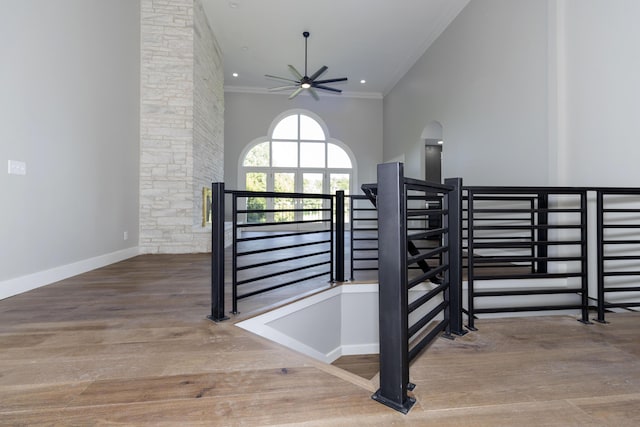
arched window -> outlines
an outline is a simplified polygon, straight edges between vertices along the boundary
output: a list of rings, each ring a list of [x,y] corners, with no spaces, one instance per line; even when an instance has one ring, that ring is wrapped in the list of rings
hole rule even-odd
[[[296,111],[285,114],[275,121],[269,136],[250,144],[241,158],[241,164],[239,170],[240,185],[250,191],[264,191],[332,194],[339,190],[349,194],[352,183],[352,174],[354,162],[346,147],[341,146],[340,142],[329,138],[324,125],[309,112]],[[270,209],[267,200],[255,198],[248,201],[249,207]],[[273,219],[277,221],[290,221],[292,213],[276,213]],[[250,222],[260,222],[266,220],[263,213],[246,219]],[[307,207],[312,207],[313,200],[303,200]],[[289,208],[287,199],[278,199],[278,203],[283,203]]]

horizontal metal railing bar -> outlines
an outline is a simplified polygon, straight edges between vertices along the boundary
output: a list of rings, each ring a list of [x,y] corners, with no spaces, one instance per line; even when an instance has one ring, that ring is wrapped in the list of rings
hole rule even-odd
[[[430,192],[439,192],[432,190],[437,190],[444,191],[448,192],[453,190],[453,187],[448,185],[433,182],[429,182],[425,186],[425,181],[420,180],[411,178],[404,177],[404,185],[407,190],[412,190]]]
[[[543,289],[540,288],[536,289],[524,289],[512,290],[490,291],[474,291],[474,296],[479,297],[513,296],[540,295],[563,294],[569,294],[582,293],[582,289],[578,288],[572,289]]]
[[[326,251],[318,252],[290,257],[274,260],[253,264],[238,266],[236,268],[237,271],[245,270],[267,266],[290,261],[322,255],[331,254],[331,249]]]
[[[640,209],[628,208],[616,208],[614,209],[610,208],[606,208],[601,211],[604,213],[640,213]]]
[[[379,269],[376,267],[361,267],[355,268],[354,266],[353,270],[356,271],[376,271]]]
[[[374,248],[353,248],[353,251],[376,251],[380,248],[376,247],[372,247]]]
[[[640,260],[640,255],[626,255],[624,256],[620,255],[618,256],[603,256],[602,259],[606,261],[609,260]]]
[[[497,313],[516,312],[556,310],[578,310],[584,308],[579,304],[571,305],[567,304],[567,305],[540,306],[533,306],[511,307],[489,308],[475,308],[474,312],[479,314],[486,313]]]
[[[622,195],[626,194],[633,195],[640,195],[640,189],[637,187],[590,187],[589,190],[598,191],[602,192],[604,196],[608,194],[615,195]]]
[[[407,238],[409,240],[421,240],[430,237],[444,234],[448,232],[448,228],[444,227],[445,228],[439,228],[430,230],[420,233],[407,234]]]
[[[429,259],[437,255],[447,252],[450,249],[446,246],[440,246],[429,250],[429,251],[414,257],[410,257],[406,260],[408,264],[414,264],[420,261]]]
[[[640,287],[636,286],[632,287],[613,287],[609,288],[605,286],[604,291],[607,292],[640,292]]]
[[[253,197],[258,198],[295,198],[318,199],[331,200],[334,196],[330,194],[312,193],[297,193],[281,192],[255,191],[233,190],[225,190],[225,194],[231,194],[236,197],[239,198]]]
[[[571,246],[583,244],[583,241],[537,241],[533,242],[511,242],[493,243],[489,242],[485,243],[474,243],[474,248],[503,248],[516,247],[527,248],[532,246],[547,245],[564,245]]]
[[[640,224],[605,224],[604,223],[603,228],[608,229],[636,229],[640,228]]]
[[[408,357],[409,361],[413,360],[428,344],[432,342],[435,337],[443,331],[444,331],[449,324],[449,320],[443,320],[437,325],[421,340],[410,349],[408,353]]]
[[[260,213],[278,213],[283,212],[287,213],[306,212],[320,213],[325,212],[332,212],[332,209],[328,208],[292,208],[290,209],[257,209],[236,210],[236,214],[244,214],[251,213],[249,214]]]
[[[237,282],[237,286],[242,285],[255,282],[255,281],[262,280],[291,273],[304,270],[315,267],[319,267],[319,266],[332,263],[329,261],[325,261],[323,262],[315,263],[292,269],[284,270],[260,276],[253,277],[249,279],[242,280]]]
[[[441,313],[444,308],[448,305],[447,301],[443,301],[408,328],[408,337],[410,338],[412,337],[432,320],[439,314]]]
[[[640,302],[628,302],[624,303],[604,303],[604,307],[607,308],[621,308],[636,307],[640,307]]]
[[[488,195],[489,194],[495,194],[516,193],[522,197],[527,196],[536,198],[540,194],[558,195],[567,194],[581,194],[594,188],[584,187],[538,187],[534,186],[530,187],[522,186],[502,186],[498,187],[484,186],[465,186],[464,188],[468,193]]]
[[[236,256],[238,257],[243,256],[252,255],[269,252],[291,249],[308,246],[312,246],[314,245],[331,243],[331,240],[323,240],[321,241],[317,241],[288,245],[284,246],[272,247],[254,250],[251,251],[237,252]]]
[[[422,216],[434,216],[438,215],[438,216],[449,213],[448,212],[448,210],[438,209],[410,209],[412,210],[407,210],[407,216],[409,217]]]
[[[473,280],[511,280],[520,279],[543,278],[561,278],[578,277],[582,277],[583,273],[576,272],[578,273],[540,273],[518,274],[492,275],[485,275],[481,276],[475,275]]]
[[[474,222],[474,224],[481,221],[490,221],[494,222],[503,221],[503,222],[512,221],[526,222],[531,223],[531,217],[529,216],[527,217],[512,218],[506,217],[475,217],[473,218]]]
[[[330,270],[326,272],[320,273],[295,280],[273,286],[266,288],[258,290],[237,296],[238,300],[246,298],[277,289],[278,289],[297,283],[319,277],[330,274]]]
[[[408,289],[411,289],[420,284],[434,277],[448,269],[448,264],[444,264],[434,268],[430,269],[429,271],[414,278],[408,281],[407,286]],[[415,267],[415,269],[422,269],[419,267]]]
[[[552,261],[581,261],[583,258],[579,256],[553,257],[546,257],[542,256],[538,257],[528,256],[487,256],[475,257],[474,255],[474,263],[483,263],[506,262],[508,263],[519,262]]]
[[[606,245],[613,244],[640,244],[640,240],[604,240],[603,239],[602,244]]]
[[[367,257],[363,258],[357,257],[359,258],[354,257],[353,260],[354,262],[359,261],[376,261],[380,258],[376,257]]]
[[[420,297],[408,305],[408,312],[409,314],[419,308],[425,303],[429,301],[440,293],[447,289],[449,287],[449,283],[443,283],[434,288],[429,291],[424,295]]]
[[[360,231],[373,231],[377,232],[378,230],[378,228],[374,228],[366,227],[368,228],[353,227],[353,225],[351,229],[352,233],[354,233]]]
[[[379,239],[376,237],[355,237],[354,236],[353,241],[376,241]]]
[[[474,213],[579,213],[583,211],[578,208],[473,208]]]
[[[603,276],[607,277],[624,276],[640,276],[640,271],[626,271],[624,272],[602,272]]]
[[[238,243],[243,242],[247,242],[249,241],[281,238],[284,238],[294,236],[308,235],[311,234],[330,233],[330,230],[327,229],[323,230],[316,230],[299,232],[295,232],[279,234],[272,234],[261,236],[256,236],[244,238],[239,238],[236,240]]]
[[[329,223],[333,220],[330,218],[325,219],[302,220],[290,221],[271,222],[257,223],[245,223],[236,225],[237,228],[251,228],[258,227],[275,226],[297,224],[304,224],[325,223]],[[327,229],[322,231],[328,231]]]
[[[482,193],[479,194],[475,192],[473,197],[474,201],[528,201],[530,202],[534,200],[539,196],[535,195],[530,195],[516,196],[518,195],[510,196],[501,196],[497,195],[493,196],[488,195],[486,196],[481,195]],[[464,195],[463,200],[468,202],[469,197]],[[464,212],[468,212],[468,207],[464,207],[463,210]]]
[[[492,226],[474,226],[474,230],[526,230],[565,229],[579,229],[584,226],[580,224],[568,224],[560,225],[550,224],[548,225],[506,225],[502,226],[498,225]]]

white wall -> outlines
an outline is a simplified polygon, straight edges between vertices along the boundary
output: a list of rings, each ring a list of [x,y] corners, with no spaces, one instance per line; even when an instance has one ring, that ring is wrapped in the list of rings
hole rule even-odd
[[[458,16],[384,99],[384,160],[405,156],[406,175],[424,179],[424,151],[421,133],[429,121],[438,121],[443,127],[443,177],[462,176],[466,185],[539,185],[547,183],[547,62],[547,2],[524,0],[473,0]]]
[[[436,120],[443,125],[444,176],[463,176],[466,185],[562,185],[585,186],[638,186],[640,175],[637,160],[640,156],[640,81],[637,77],[640,67],[640,27],[636,24],[640,11],[640,2],[633,0],[473,0],[457,17],[425,54],[384,99],[384,160],[405,156],[407,175],[423,177],[421,132],[429,121]]]
[[[559,30],[566,55],[560,69],[564,75],[560,88],[563,93],[561,109],[564,113],[560,122],[565,139],[559,148],[561,152],[559,168],[560,183],[564,185],[609,186],[640,186],[640,107],[640,26],[638,22],[640,15],[640,2],[633,0],[561,0],[559,4],[561,19],[559,23]]]
[[[287,96],[277,94],[257,94],[225,92],[225,188],[230,189],[238,189],[237,176],[239,158],[243,149],[254,139],[267,135],[270,125],[279,114],[290,109],[302,108],[317,114],[327,125],[331,137],[339,140],[347,145],[355,155],[357,163],[357,188],[364,183],[376,182],[376,164],[382,161],[382,100],[319,95],[321,100],[316,101],[309,96],[301,95],[290,101]]]
[[[0,213],[0,298],[30,288],[47,279],[56,280],[91,265],[108,263],[135,254],[138,239],[139,83],[139,54],[140,6],[138,1],[124,0],[17,0],[3,1],[0,7],[0,96],[0,158],[3,170],[0,174],[0,192],[2,199]],[[27,162],[27,176],[8,175],[5,168],[9,159]],[[123,239],[124,231],[128,231],[128,241]],[[63,270],[67,265],[75,265],[69,270]]]

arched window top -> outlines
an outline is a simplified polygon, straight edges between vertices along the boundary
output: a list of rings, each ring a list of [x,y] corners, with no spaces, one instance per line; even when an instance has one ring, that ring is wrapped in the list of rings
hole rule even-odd
[[[327,141],[327,135],[321,124],[310,115],[298,112],[286,115],[277,122],[273,128],[270,140],[259,141],[249,148],[242,162],[242,166],[248,167],[285,168],[308,168],[351,169],[353,165],[349,154],[340,146],[332,142]]]
[[[326,135],[320,124],[315,119],[304,114],[292,114],[281,119],[276,125],[272,133],[272,139],[277,140],[298,140],[321,141],[326,140]]]

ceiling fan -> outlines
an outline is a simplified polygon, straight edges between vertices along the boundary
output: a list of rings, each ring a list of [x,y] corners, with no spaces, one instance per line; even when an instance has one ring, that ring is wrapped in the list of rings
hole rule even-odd
[[[310,33],[306,31],[302,33],[305,39],[305,67],[303,76],[293,65],[287,65],[296,80],[270,75],[265,75],[265,77],[288,82],[285,86],[270,88],[269,91],[277,91],[291,89],[295,89],[288,99],[293,99],[304,90],[308,90],[315,100],[319,100],[319,97],[315,89],[323,90],[338,93],[343,91],[325,85],[328,83],[332,83],[345,81],[349,80],[346,77],[320,80],[316,80],[327,71],[328,67],[324,65],[309,77],[307,73],[307,41]]]

